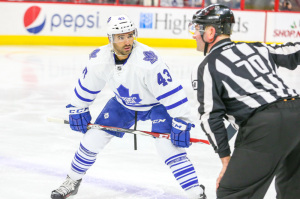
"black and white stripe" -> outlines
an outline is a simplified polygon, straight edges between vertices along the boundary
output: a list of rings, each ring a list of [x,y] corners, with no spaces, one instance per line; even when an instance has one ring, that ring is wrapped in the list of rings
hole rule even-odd
[[[277,68],[280,66],[293,70],[300,64],[300,43],[289,43],[282,45],[267,45],[259,43],[233,43],[228,38],[217,43],[212,49],[209,54],[200,65],[198,69],[198,80],[197,96],[200,103],[199,112],[201,116],[201,124],[203,129],[208,135],[213,146],[220,156],[230,153],[226,132],[222,118],[228,119],[238,129],[242,122],[248,119],[255,110],[260,106],[274,102],[283,98],[287,98],[299,96],[295,90],[288,87],[277,74]]]

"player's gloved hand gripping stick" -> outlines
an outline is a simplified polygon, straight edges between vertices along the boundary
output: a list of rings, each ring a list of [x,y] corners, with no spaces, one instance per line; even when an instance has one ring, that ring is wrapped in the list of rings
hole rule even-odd
[[[187,148],[191,145],[190,140],[190,131],[192,127],[195,127],[195,125],[190,123],[188,123],[178,118],[174,118],[172,122],[171,138],[171,142],[176,146],[178,147]]]
[[[84,133],[86,133],[88,124],[89,124],[91,120],[91,116],[88,107],[84,108],[78,108],[70,104],[65,107],[68,109],[69,113],[69,123],[72,130],[77,131]]]
[[[109,126],[105,126],[96,124],[88,124],[87,127],[87,129],[91,129],[91,128],[110,131],[115,131],[119,132],[135,134],[140,135],[151,136],[157,138],[162,138],[171,139],[170,134],[165,133],[161,133],[144,131],[129,129],[113,127]],[[195,138],[191,138],[190,137],[189,142],[186,139],[188,138],[184,138],[186,143],[187,141],[189,144],[192,143],[210,144],[208,140],[199,139]],[[69,121],[63,119],[50,117],[46,119],[50,122],[52,122],[66,124],[70,124]]]

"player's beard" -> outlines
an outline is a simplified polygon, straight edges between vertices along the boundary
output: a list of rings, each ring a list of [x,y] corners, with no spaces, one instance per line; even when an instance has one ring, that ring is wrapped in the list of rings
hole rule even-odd
[[[120,47],[116,47],[118,46],[114,45],[114,51],[116,55],[121,56],[126,56],[130,54],[132,49],[132,45],[127,45]]]

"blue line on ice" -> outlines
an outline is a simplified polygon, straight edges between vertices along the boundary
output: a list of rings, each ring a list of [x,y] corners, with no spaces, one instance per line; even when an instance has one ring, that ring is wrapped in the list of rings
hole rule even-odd
[[[185,199],[185,197],[173,194],[169,194],[157,189],[153,189],[145,188],[133,185],[122,183],[115,181],[98,178],[92,177],[86,175],[84,178],[84,182],[94,185],[101,186],[105,188],[113,190],[117,192],[121,192],[125,194],[129,194],[135,197],[149,197],[157,199]],[[0,165],[4,166],[4,165],[11,168],[15,168],[30,172],[36,173],[44,175],[59,177],[63,179],[67,176],[65,172],[60,172],[58,168],[53,168],[17,159],[8,157],[0,156]]]

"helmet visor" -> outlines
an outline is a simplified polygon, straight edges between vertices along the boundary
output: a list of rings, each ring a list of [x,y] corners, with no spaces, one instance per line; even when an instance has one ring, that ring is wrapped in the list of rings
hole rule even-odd
[[[112,37],[111,42],[114,43],[120,43],[128,41],[130,41],[130,42],[135,40],[137,36],[136,33],[136,31],[131,31],[131,32],[119,34],[113,34]]]
[[[188,29],[189,33],[193,35],[194,35],[198,30],[202,36],[203,34],[205,30],[205,29],[204,25],[200,24],[193,23],[189,23]]]

